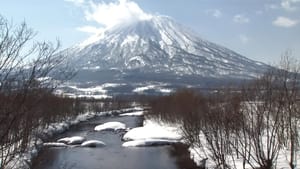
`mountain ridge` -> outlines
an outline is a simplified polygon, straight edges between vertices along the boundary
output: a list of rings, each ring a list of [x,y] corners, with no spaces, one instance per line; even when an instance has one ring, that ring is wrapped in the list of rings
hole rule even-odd
[[[237,86],[246,81],[256,78],[266,72],[271,66],[247,58],[227,48],[209,41],[201,38],[194,32],[169,17],[161,16],[153,16],[152,18],[133,22],[122,25],[118,25],[106,30],[92,39],[92,41],[85,41],[63,51],[62,54],[67,54],[67,63],[77,70],[77,75],[70,81],[61,87],[65,93],[78,97],[93,97],[97,98],[105,96],[112,97],[117,95],[148,94],[167,94],[180,88],[193,88],[210,91],[230,85]],[[94,90],[99,88],[107,90]],[[107,84],[114,84],[108,87]]]
[[[73,64],[85,69],[109,69],[114,68],[124,70],[138,69],[142,71],[151,72],[172,72],[179,75],[198,75],[204,77],[213,77],[250,78],[255,77],[265,71],[268,66],[263,63],[251,60],[229,49],[203,39],[196,35],[186,28],[169,17],[163,16],[155,16],[150,19],[139,21],[126,25],[116,26],[106,31],[100,36],[98,40],[86,45],[78,45],[68,50],[69,54],[72,56],[70,60]]]

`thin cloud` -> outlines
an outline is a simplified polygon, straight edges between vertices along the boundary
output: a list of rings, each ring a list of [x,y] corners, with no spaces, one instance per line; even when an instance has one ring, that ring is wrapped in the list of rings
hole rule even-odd
[[[207,10],[206,13],[207,14],[212,16],[216,18],[221,18],[223,16],[223,12],[222,14],[221,10],[217,9],[209,9],[211,10]]]
[[[273,10],[282,9],[289,12],[297,11],[298,9],[297,5],[298,6],[300,2],[300,0],[282,0],[277,3],[269,4],[267,4],[265,6],[266,10],[270,10],[269,9]]]
[[[92,26],[81,26],[83,27],[79,27],[75,28],[79,31],[93,34],[98,34],[102,32],[103,30],[103,28],[99,28]]]
[[[296,26],[299,22],[298,20],[294,20],[286,17],[280,16],[278,17],[273,21],[273,25],[280,27],[290,28],[291,27]]]
[[[284,10],[289,11],[296,11],[298,8],[296,6],[298,2],[299,4],[300,0],[282,0],[281,2],[281,6]]]
[[[256,13],[254,14],[258,15],[262,15],[264,12],[262,10],[258,10],[254,12]]]
[[[266,10],[271,10],[269,9],[273,10],[278,9],[281,7],[279,5],[275,4],[266,4],[265,7]]]
[[[250,21],[250,19],[241,14],[238,14],[234,16],[233,19],[234,22],[242,24],[249,23]]]
[[[64,0],[64,1],[73,3],[78,6],[80,6],[85,3],[85,0]]]
[[[239,37],[240,41],[244,44],[248,43],[250,39],[249,37],[243,34],[239,35]]]
[[[283,0],[281,3],[281,7],[286,10],[288,11],[292,11],[296,10],[296,8],[292,6],[291,1],[289,0]]]

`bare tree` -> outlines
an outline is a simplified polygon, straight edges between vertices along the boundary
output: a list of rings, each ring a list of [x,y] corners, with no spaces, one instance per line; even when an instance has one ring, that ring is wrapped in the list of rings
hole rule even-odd
[[[291,169],[296,168],[297,160],[297,150],[299,147],[299,137],[298,133],[299,133],[300,118],[299,101],[297,100],[299,96],[300,80],[300,65],[298,61],[294,58],[290,58],[290,52],[286,52],[283,56],[280,63],[279,68],[280,68],[277,72],[278,78],[277,82],[280,87],[280,93],[281,103],[283,107],[282,126],[282,134],[280,138],[285,146],[289,146],[290,154],[289,164]]]
[[[150,103],[151,111],[151,115],[170,122],[180,123],[182,132],[188,144],[197,150],[202,159],[209,157],[215,162],[217,168],[236,168],[236,160],[242,159],[242,164],[243,168],[250,167],[254,169],[272,169],[277,167],[278,155],[287,149],[290,169],[295,169],[297,162],[297,151],[299,147],[300,105],[300,66],[296,59],[289,58],[290,53],[286,53],[282,58],[279,66],[272,68],[262,76],[245,85],[239,92],[230,89],[224,90],[219,90],[219,92],[205,96],[195,94],[195,91],[187,91],[181,90],[169,96],[166,96],[156,99]]]
[[[30,141],[32,128],[39,124],[39,119],[34,119],[44,112],[38,111],[37,106],[44,97],[51,93],[55,86],[54,79],[46,78],[47,76],[58,77],[57,75],[63,75],[62,78],[68,78],[72,76],[72,73],[67,73],[69,69],[63,68],[62,62],[65,57],[61,56],[58,51],[60,45],[58,41],[56,45],[49,42],[36,43],[32,46],[28,46],[35,36],[35,32],[24,23],[16,26],[6,20],[4,17],[0,16],[0,161],[0,168],[3,168],[8,165],[15,156],[25,151]]]
[[[295,169],[297,146],[299,145],[298,140],[299,112],[297,98],[299,94],[299,66],[297,66],[297,62],[286,56],[284,56],[281,61],[279,68],[275,68],[270,70],[243,90],[243,96],[244,106],[241,110],[245,118],[242,129],[236,133],[239,142],[238,146],[233,146],[236,150],[246,161],[250,165],[254,168],[258,165],[261,168],[271,169],[272,168],[276,168],[277,158],[284,147],[290,147],[290,167]]]

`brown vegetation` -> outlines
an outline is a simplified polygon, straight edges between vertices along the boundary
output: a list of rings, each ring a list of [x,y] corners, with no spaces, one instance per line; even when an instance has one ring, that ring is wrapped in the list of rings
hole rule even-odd
[[[291,169],[296,168],[296,154],[299,147],[299,121],[300,117],[299,86],[300,88],[299,65],[295,61],[288,57],[283,57],[278,69],[272,69],[263,76],[246,85],[237,92],[229,89],[222,90],[206,95],[201,94],[190,90],[181,90],[169,96],[161,97],[150,102],[149,104],[151,108],[149,115],[158,119],[174,123],[178,123],[182,125],[181,129],[187,142],[191,146],[198,150],[203,159],[208,158],[212,159],[216,164],[217,168],[236,168],[235,163],[235,159],[242,159],[244,169],[247,165],[253,168],[269,169],[276,168],[276,163],[279,152],[286,148],[291,151],[288,156]]]
[[[72,71],[65,66],[61,65],[64,57],[58,54],[59,42],[55,45],[47,42],[37,43],[30,47],[28,46],[35,34],[24,22],[18,26],[13,25],[4,18],[0,16],[0,160],[0,168],[4,168],[16,155],[25,151],[31,139],[33,129],[38,126],[45,125],[59,118],[64,117],[68,114],[73,113],[73,100],[59,98],[51,94],[55,86],[54,79],[44,77],[50,76],[65,79],[67,79],[73,75]]]

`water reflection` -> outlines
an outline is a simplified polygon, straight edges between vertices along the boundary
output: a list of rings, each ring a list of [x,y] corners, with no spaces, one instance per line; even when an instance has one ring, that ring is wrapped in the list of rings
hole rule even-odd
[[[53,138],[48,141],[54,141],[59,138],[78,135],[79,136],[84,136],[88,139],[96,139],[105,142],[107,146],[100,148],[84,148],[80,147],[66,148],[46,148],[40,152],[39,156],[33,161],[33,169],[111,169],[176,169],[183,168],[192,169],[185,166],[188,163],[182,163],[181,161],[186,154],[182,154],[181,151],[177,153],[178,148],[169,146],[151,147],[144,147],[135,148],[137,147],[126,148],[122,147],[122,140],[121,142],[122,133],[117,133],[108,131],[102,132],[94,132],[93,129],[96,125],[111,121],[118,121],[124,123],[131,128],[142,124],[142,119],[139,117],[132,117],[127,116],[123,117],[99,117],[88,122],[84,122],[77,126],[72,127],[69,131]]]

